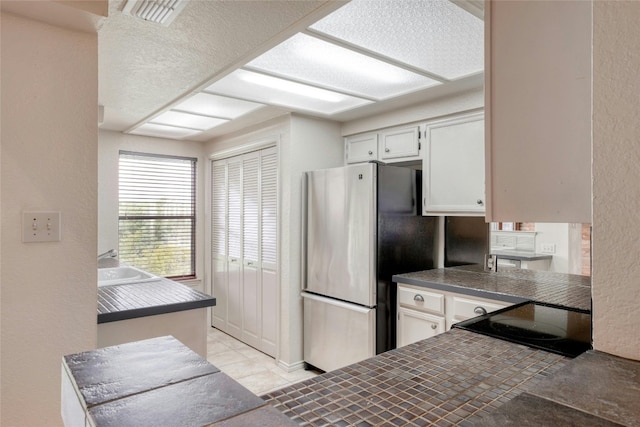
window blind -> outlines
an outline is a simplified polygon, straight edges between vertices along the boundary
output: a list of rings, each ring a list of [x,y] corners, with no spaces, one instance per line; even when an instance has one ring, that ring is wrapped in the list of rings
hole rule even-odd
[[[160,276],[175,278],[195,278],[196,172],[196,158],[190,158],[121,151],[119,158],[119,256],[122,261]]]

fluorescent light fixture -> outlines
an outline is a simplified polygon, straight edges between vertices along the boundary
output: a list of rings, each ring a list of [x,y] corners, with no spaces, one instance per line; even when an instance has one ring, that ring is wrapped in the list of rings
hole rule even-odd
[[[241,78],[247,82],[256,84],[270,88],[284,91],[290,93],[303,96],[328,102],[335,103],[342,101],[345,97],[337,93],[322,89],[266,75],[257,73],[248,73],[241,76]]]
[[[262,104],[257,103],[206,93],[198,93],[173,107],[173,110],[176,110],[220,118],[234,119],[249,113],[265,106]]]
[[[228,119],[223,119],[200,115],[169,110],[163,113],[150,120],[150,123],[181,127],[199,130],[207,130],[219,125],[228,121]]]
[[[129,132],[132,134],[164,138],[173,139],[181,139],[198,134],[202,131],[197,130],[163,125],[159,124],[146,123]]]
[[[271,105],[283,107],[297,111],[318,113],[330,115],[374,102],[373,101],[310,86],[242,69],[238,69],[204,89],[205,92],[238,98]]]
[[[309,82],[323,87],[332,88],[340,91],[378,99],[385,99],[439,84],[439,82],[354,51],[305,34],[297,34],[249,63],[247,67],[254,70],[259,70],[301,81]]]
[[[320,33],[358,47],[366,51],[370,51],[448,79],[453,79],[482,71],[484,67],[484,22],[480,19],[447,0],[430,0],[426,1],[404,0],[383,1],[373,0],[353,0],[331,14],[309,27],[311,32]]]

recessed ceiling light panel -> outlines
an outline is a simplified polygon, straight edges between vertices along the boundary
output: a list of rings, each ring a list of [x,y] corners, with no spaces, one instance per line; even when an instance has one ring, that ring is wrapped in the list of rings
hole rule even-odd
[[[228,75],[206,88],[205,91],[213,93],[247,99],[257,102],[290,108],[296,110],[309,111],[329,115],[333,114],[371,103],[372,101],[351,96],[267,75],[246,70],[240,69]]]
[[[181,139],[198,134],[202,131],[177,127],[148,123],[146,123],[129,132],[129,133],[139,135],[173,139]]]
[[[151,119],[150,123],[181,127],[199,130],[207,130],[219,125],[228,121],[228,119],[223,119],[189,113],[174,111],[167,111]]]
[[[248,68],[261,70],[297,80],[303,81],[344,92],[356,94],[365,97],[371,97],[381,100],[438,84],[439,82],[353,51],[304,34],[297,34],[259,57],[248,64]]]
[[[310,29],[368,50],[446,78],[452,79],[482,71],[484,66],[484,22],[447,0],[396,0],[390,1],[368,0],[353,0],[344,6],[311,26]]]
[[[205,93],[198,93],[173,107],[173,109],[197,114],[223,118],[234,119],[249,113],[265,106],[257,103],[226,97]]]

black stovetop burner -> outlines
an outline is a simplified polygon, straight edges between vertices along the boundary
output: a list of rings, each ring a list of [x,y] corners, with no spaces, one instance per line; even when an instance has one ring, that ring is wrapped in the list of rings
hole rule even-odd
[[[575,357],[592,348],[591,343],[591,315],[589,311],[530,301],[512,306],[458,323],[452,327],[471,331],[536,348],[571,357]]]

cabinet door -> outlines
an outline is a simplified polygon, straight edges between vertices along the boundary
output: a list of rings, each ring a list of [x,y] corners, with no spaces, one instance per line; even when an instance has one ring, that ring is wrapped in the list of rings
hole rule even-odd
[[[419,154],[419,127],[417,126],[408,128],[391,130],[381,133],[381,149],[380,158],[384,160],[401,158],[406,157],[417,157]]]
[[[242,270],[242,341],[255,347],[259,347],[260,309],[259,268],[258,256],[259,244],[259,215],[260,211],[259,202],[259,153],[255,152],[242,156]]]
[[[228,333],[240,339],[242,326],[242,299],[241,295],[242,277],[241,263],[242,251],[242,164],[241,159],[228,160],[228,215],[227,219],[228,245],[228,255],[227,272],[228,284],[227,317]]]
[[[378,159],[378,138],[377,134],[365,134],[347,138],[345,139],[347,163],[351,163],[366,162]]]
[[[592,45],[592,2],[572,1],[485,1],[486,46],[485,101],[487,116],[487,198],[487,221],[525,221],[546,222],[590,223],[591,217]]]
[[[423,214],[428,215],[443,215],[452,214],[483,215],[485,210],[484,203],[485,195],[484,150],[484,125],[483,114],[481,113],[430,124],[426,126],[426,148],[423,169],[423,187],[424,199]]]
[[[397,346],[401,347],[436,335],[445,332],[445,321],[444,317],[436,316],[431,315],[417,311],[400,307],[398,310],[397,341]]]
[[[260,350],[271,356],[276,356],[277,342],[278,308],[277,251],[277,152],[275,148],[262,151],[261,156],[260,203],[261,209],[260,224],[261,236],[260,240],[261,290],[261,317]]]
[[[212,325],[224,331],[227,331],[227,288],[228,284],[227,277],[227,164],[226,160],[211,162],[212,171],[211,178],[211,189],[212,193],[211,202],[211,248],[212,252],[211,256],[212,268],[212,292],[217,301],[216,306],[212,308]]]

